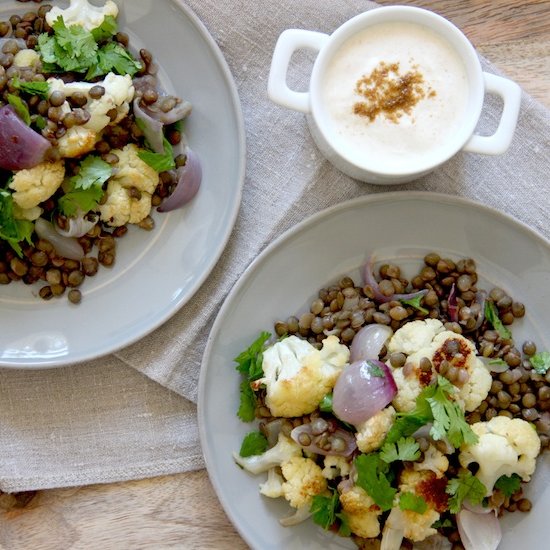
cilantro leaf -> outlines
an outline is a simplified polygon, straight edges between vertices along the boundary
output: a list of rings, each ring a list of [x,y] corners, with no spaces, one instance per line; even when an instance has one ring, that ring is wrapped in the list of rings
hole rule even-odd
[[[58,206],[61,212],[67,216],[75,216],[80,211],[86,213],[95,208],[103,196],[103,183],[108,180],[112,173],[112,167],[100,158],[89,154],[80,165],[80,169],[78,173],[69,180],[66,186],[67,191],[58,201]]]
[[[498,333],[500,337],[506,339],[511,338],[511,333],[509,329],[505,327],[498,315],[498,310],[495,304],[490,300],[485,301],[485,306],[484,310],[485,316],[494,329]]]
[[[91,33],[95,41],[99,43],[109,39],[117,33],[118,27],[115,16],[110,15],[105,16],[101,25],[91,30]]]
[[[310,508],[310,511],[312,515],[313,522],[322,527],[323,529],[328,530],[333,525],[336,520],[336,514],[340,505],[338,493],[334,490],[331,496],[317,495],[313,496]]]
[[[165,137],[163,141],[164,145],[164,153],[156,153],[152,151],[143,150],[138,151],[139,158],[152,167],[155,171],[160,172],[171,170],[175,168],[175,163],[172,146],[168,140]]]
[[[263,376],[262,364],[264,345],[271,336],[270,332],[263,331],[255,341],[245,350],[238,355],[234,360],[237,364],[236,369],[240,372],[245,375],[248,380],[255,380]]]
[[[19,242],[25,241],[30,244],[32,244],[33,223],[27,220],[19,220],[14,217],[14,205],[12,196],[10,192],[6,190],[0,190],[0,238],[6,241],[16,253],[20,257],[24,256]]]
[[[396,461],[416,461],[420,456],[420,449],[418,444],[414,438],[410,437],[402,437],[395,443],[384,443],[380,452],[380,457],[384,462],[389,463]]]
[[[532,366],[536,373],[543,375],[547,373],[550,368],[550,352],[545,351],[534,354],[529,360]]]
[[[426,501],[422,497],[415,494],[411,492],[405,492],[400,494],[399,501],[399,506],[401,510],[408,510],[423,514],[428,508]]]
[[[338,531],[339,535],[347,537],[351,535],[348,519],[345,513],[339,512],[340,506],[339,496],[337,491],[333,490],[331,496],[315,495],[312,499],[310,510],[314,523],[321,526],[323,529],[328,530],[339,520],[340,524]]]
[[[494,488],[500,490],[506,497],[510,497],[514,494],[520,489],[521,485],[521,479],[518,474],[513,474],[510,476],[503,475],[499,477],[495,483]]]
[[[320,411],[329,413],[333,412],[333,397],[332,393],[329,393],[324,396],[319,405],[319,407]]]
[[[463,501],[467,500],[474,505],[481,504],[486,494],[486,488],[482,482],[470,472],[466,471],[460,471],[457,478],[450,479],[445,490],[451,497],[448,502],[450,512],[456,514],[461,510]]]
[[[412,307],[416,309],[420,312],[426,315],[430,312],[429,311],[423,307],[421,306],[421,302],[424,296],[424,294],[420,295],[418,295],[412,298],[406,299],[401,299],[399,300],[402,304],[411,306]]]
[[[355,459],[354,463],[357,473],[357,479],[356,484],[367,492],[378,506],[384,511],[391,509],[397,489],[392,486],[388,478],[389,467],[388,464],[382,461],[378,453],[371,453],[366,455],[362,454]]]
[[[141,63],[134,58],[121,44],[114,42],[110,42],[99,48],[97,55],[96,63],[90,66],[86,75],[86,79],[90,80],[96,77],[104,75],[112,71],[118,74],[123,75],[128,74],[132,76],[139,71],[142,67]]]
[[[426,389],[434,388],[433,395],[424,397],[432,409],[433,422],[430,434],[436,441],[446,437],[455,448],[459,448],[463,444],[471,445],[476,443],[478,438],[465,419],[464,414],[458,404],[449,398],[457,389],[444,377],[438,376],[436,385]]]
[[[23,92],[27,93],[31,95],[36,95],[44,99],[48,99],[49,95],[49,86],[48,82],[42,81],[30,81],[32,82],[21,81],[18,77],[14,77],[11,82],[12,87]]]
[[[13,94],[8,94],[7,97],[9,103],[14,109],[17,115],[28,125],[30,125],[31,121],[29,109],[25,103],[20,97]]]
[[[240,401],[237,416],[244,422],[252,422],[255,418],[255,412],[257,400],[248,380],[243,380],[240,385]]]
[[[94,186],[103,185],[104,182],[107,181],[112,174],[113,170],[111,165],[104,161],[99,157],[89,155],[81,162],[79,172],[70,179],[75,189],[88,189]]]
[[[79,72],[83,72],[96,63],[98,46],[92,34],[81,26],[77,25],[71,25],[67,28],[61,15],[51,26],[55,34],[49,38],[54,42],[46,46],[46,54],[44,58],[46,62],[53,63],[57,65],[67,72],[74,71]],[[39,46],[43,55],[42,46],[39,39]]]
[[[369,374],[374,377],[380,378],[384,378],[385,377],[385,373],[380,366],[374,363],[369,363]]]
[[[254,431],[247,434],[244,438],[239,453],[241,457],[247,457],[255,455],[261,455],[267,450],[268,444],[266,437],[262,433],[258,431]]]

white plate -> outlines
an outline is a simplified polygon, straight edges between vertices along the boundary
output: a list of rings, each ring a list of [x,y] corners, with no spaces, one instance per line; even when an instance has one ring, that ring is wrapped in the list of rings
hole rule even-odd
[[[526,305],[527,316],[512,326],[516,342],[520,343],[529,335],[541,348],[550,349],[548,329],[550,320],[550,244],[527,227],[494,210],[470,201],[445,195],[417,192],[393,192],[360,198],[323,211],[292,229],[274,242],[253,262],[231,292],[221,310],[211,332],[204,356],[199,387],[199,424],[203,451],[211,481],[229,517],[248,544],[255,549],[355,548],[351,542],[326,533],[310,522],[291,528],[280,527],[278,519],[290,513],[284,502],[263,497],[258,492],[258,484],[264,481],[264,476],[253,476],[239,469],[232,460],[232,453],[239,450],[242,439],[255,426],[242,423],[236,416],[240,380],[232,360],[256,338],[261,330],[273,331],[273,322],[306,310],[319,289],[347,274],[359,282],[359,268],[369,252],[374,252],[378,261],[394,261],[411,273],[419,267],[426,252],[433,250],[452,258],[471,257],[476,260],[482,287],[501,286]],[[550,452],[541,460],[529,494],[535,508],[528,514],[509,514],[503,522],[504,538],[500,548],[511,549],[522,547],[540,548],[548,534],[547,511],[550,507]]]
[[[94,278],[87,278],[82,288],[83,301],[77,307],[69,303],[66,296],[45,302],[36,295],[40,287],[14,283],[0,288],[0,366],[21,368],[60,366],[93,358],[112,352],[137,340],[163,323],[191,298],[209,274],[225,247],[238,212],[244,178],[245,144],[243,120],[235,84],[222,54],[204,26],[185,4],[178,1],[127,0],[117,2],[120,8],[119,27],[129,34],[132,47],[150,49],[161,68],[160,74],[164,87],[193,103],[193,111],[186,123],[186,132],[190,145],[200,156],[203,167],[203,182],[199,193],[188,206],[165,215],[156,215],[156,229],[152,232],[134,230],[118,241],[116,265],[112,269],[102,268]],[[0,3],[0,19],[39,6],[5,1]]]

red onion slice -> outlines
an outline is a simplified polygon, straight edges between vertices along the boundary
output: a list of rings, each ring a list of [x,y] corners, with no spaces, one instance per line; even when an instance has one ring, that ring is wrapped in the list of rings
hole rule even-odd
[[[42,218],[38,218],[35,223],[35,231],[39,238],[46,240],[51,243],[58,255],[64,258],[76,260],[81,260],[84,256],[84,251],[82,247],[75,238],[67,237],[60,235],[49,222]]]
[[[0,109],[0,168],[7,170],[19,170],[33,167],[43,161],[45,153],[51,146],[49,141],[25,124],[17,115],[11,106],[6,105]]]
[[[380,352],[387,341],[393,334],[393,330],[388,325],[375,324],[371,324],[363,327],[358,331],[353,340],[350,349],[350,362],[352,363],[356,361],[370,359],[379,359]]]
[[[336,428],[335,430],[318,434],[313,433],[313,428],[311,423],[307,423],[298,426],[293,429],[290,434],[292,439],[301,446],[304,450],[325,456],[330,455],[345,456],[349,456],[357,449],[355,437],[347,431],[341,428]],[[339,449],[332,449],[331,442],[337,438],[343,441],[344,447]],[[320,446],[326,436],[326,445]]]
[[[480,360],[490,372],[495,373],[502,373],[510,369],[509,365],[503,360],[487,357],[481,356],[477,356]]]
[[[466,509],[462,509],[456,516],[458,529],[462,543],[466,550],[496,550],[502,538],[502,534],[499,519],[495,514],[478,514]]]
[[[458,306],[456,292],[456,287],[454,283],[453,283],[450,290],[447,302],[448,302],[448,309],[449,317],[452,322],[458,322]]]
[[[185,165],[176,169],[177,180],[178,180],[175,188],[171,194],[163,202],[157,209],[160,212],[169,212],[182,206],[192,200],[197,193],[200,187],[202,179],[202,168],[199,157],[195,152],[188,148],[186,152],[187,158]]]
[[[382,361],[370,360],[356,361],[345,367],[338,379],[333,390],[333,410],[336,416],[342,420],[357,426],[372,417],[386,407],[393,399],[397,392],[397,387],[390,370]]]
[[[138,95],[133,102],[133,111],[136,119],[142,122],[141,128],[143,132],[144,136],[152,150],[156,153],[162,154],[164,151],[164,143],[163,124],[159,121],[153,118],[139,106],[140,98]]]
[[[75,218],[72,217],[67,219],[68,227],[65,229],[63,229],[56,224],[57,223],[52,224],[56,232],[65,237],[73,237],[78,238],[83,236],[89,232],[96,224],[98,220],[94,221],[89,219],[82,214]]]
[[[371,255],[367,260],[362,269],[362,273],[364,284],[372,288],[374,302],[383,303],[391,301],[410,300],[426,294],[429,290],[425,289],[409,293],[399,294],[393,294],[389,296],[384,295],[380,290],[379,285],[374,275],[373,268],[373,261]]]

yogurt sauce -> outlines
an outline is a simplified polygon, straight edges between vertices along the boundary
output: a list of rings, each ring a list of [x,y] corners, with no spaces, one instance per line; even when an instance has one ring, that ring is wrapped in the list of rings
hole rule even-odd
[[[355,35],[344,43],[329,62],[323,82],[321,96],[331,124],[331,130],[340,140],[341,146],[354,156],[360,164],[371,164],[373,160],[390,169],[409,168],[442,147],[460,126],[468,99],[468,79],[463,62],[452,46],[439,35],[423,25],[405,22],[393,22],[375,25]],[[403,102],[404,108],[391,111],[371,109],[368,116],[357,105],[365,106],[369,101],[357,88],[359,82],[373,83],[388,66],[398,67],[398,71],[388,73],[386,84],[395,89],[399,83],[399,78],[415,76],[421,83],[417,84],[416,95]],[[403,92],[411,90],[402,84]],[[381,88],[375,84],[373,90]]]

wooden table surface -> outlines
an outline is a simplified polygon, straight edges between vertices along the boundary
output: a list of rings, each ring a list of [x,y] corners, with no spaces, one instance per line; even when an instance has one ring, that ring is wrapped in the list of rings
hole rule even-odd
[[[205,470],[146,480],[40,492],[24,507],[5,511],[0,508],[0,550],[98,549],[227,548],[236,550],[247,547],[230,523],[219,504]],[[448,18],[461,28],[481,53],[544,105],[550,109],[550,0],[439,0],[405,0],[398,3],[426,7]],[[397,3],[381,0],[381,5]],[[7,504],[5,494],[0,503]]]

